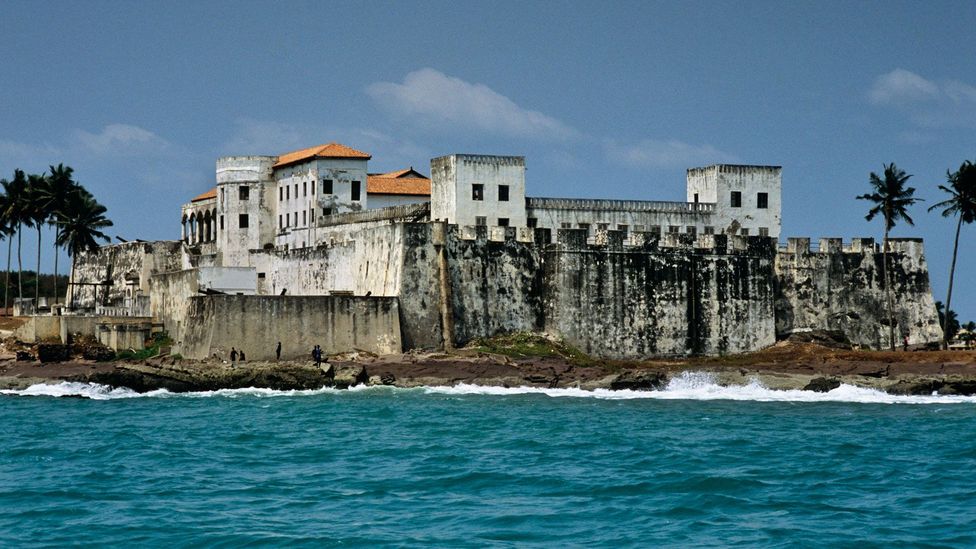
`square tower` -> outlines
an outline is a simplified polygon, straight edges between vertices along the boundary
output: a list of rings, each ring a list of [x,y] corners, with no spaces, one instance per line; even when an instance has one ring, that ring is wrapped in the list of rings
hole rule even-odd
[[[523,156],[504,156],[453,154],[431,159],[431,220],[444,220],[451,224],[526,227],[525,176],[525,160]]]
[[[689,203],[707,203],[716,204],[714,217],[717,233],[741,235],[779,237],[781,229],[781,204],[782,170],[781,166],[761,166],[721,164],[689,169],[687,173],[687,199]]]

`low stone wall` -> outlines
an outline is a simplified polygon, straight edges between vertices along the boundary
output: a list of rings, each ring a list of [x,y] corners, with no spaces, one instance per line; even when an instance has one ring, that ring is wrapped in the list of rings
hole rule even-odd
[[[13,336],[22,341],[29,342],[36,342],[61,338],[61,330],[60,317],[56,316],[29,316],[24,323],[13,332]]]
[[[248,360],[274,360],[277,341],[282,343],[282,360],[309,357],[313,346],[318,343],[327,354],[362,350],[381,355],[402,352],[397,298],[388,297],[209,295],[189,298],[185,329],[182,340],[172,350],[187,358],[201,359],[216,355],[227,360],[231,347],[245,351]]]

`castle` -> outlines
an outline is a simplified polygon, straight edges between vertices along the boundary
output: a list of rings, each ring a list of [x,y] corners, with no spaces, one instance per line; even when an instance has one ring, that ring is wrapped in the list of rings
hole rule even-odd
[[[597,356],[621,358],[738,353],[760,349],[797,330],[841,330],[856,344],[880,348],[887,334],[879,249],[872,239],[856,239],[846,246],[838,239],[822,239],[819,251],[811,251],[809,239],[791,239],[780,249],[782,174],[780,166],[716,165],[688,170],[685,202],[526,197],[525,157],[455,154],[430,160],[430,179],[412,168],[376,175],[367,170],[371,155],[335,142],[275,156],[234,156],[216,160],[216,187],[182,206],[181,240],[117,244],[75,258],[69,302],[103,320],[94,329],[122,341],[117,334],[159,324],[176,339],[175,352],[198,359],[245,345],[251,358],[269,358],[277,340],[300,356],[316,342],[333,351],[360,349],[387,354],[413,348],[449,348],[481,337],[515,331],[545,331]],[[897,239],[891,243],[892,287],[898,301],[897,330],[915,344],[941,338],[920,239]]]

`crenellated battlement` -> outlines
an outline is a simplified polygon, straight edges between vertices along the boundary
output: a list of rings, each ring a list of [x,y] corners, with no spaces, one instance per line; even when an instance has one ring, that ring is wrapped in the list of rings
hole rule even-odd
[[[779,254],[812,254],[816,253],[825,254],[850,253],[855,254],[882,253],[882,244],[871,237],[853,238],[845,244],[842,238],[836,237],[828,237],[820,238],[817,251],[811,249],[811,237],[789,237],[785,246],[779,246]],[[890,238],[889,243],[889,251],[894,253],[919,254],[923,251],[923,241],[919,238]]]

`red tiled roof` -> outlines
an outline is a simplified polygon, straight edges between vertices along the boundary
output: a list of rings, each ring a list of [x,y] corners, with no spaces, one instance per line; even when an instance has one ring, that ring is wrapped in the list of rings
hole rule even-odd
[[[315,158],[337,158],[370,159],[371,155],[351,148],[338,143],[328,143],[330,144],[321,145],[287,153],[280,155],[277,162],[273,167],[278,168],[299,162]]]
[[[430,180],[426,178],[388,177],[384,175],[370,175],[367,179],[367,194],[406,195],[430,196],[431,192],[431,184]]]
[[[190,203],[197,202],[206,200],[211,199],[215,199],[217,196],[217,190],[218,189],[214,188],[193,198]]]

